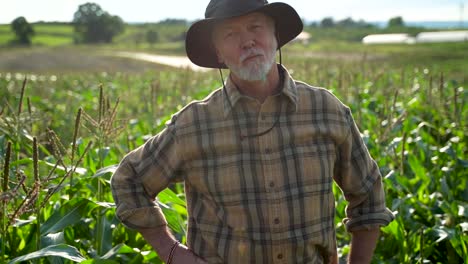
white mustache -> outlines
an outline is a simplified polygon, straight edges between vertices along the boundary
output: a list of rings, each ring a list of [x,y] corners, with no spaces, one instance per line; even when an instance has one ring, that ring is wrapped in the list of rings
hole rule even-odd
[[[240,59],[241,63],[242,62],[248,58],[254,56],[262,55],[263,56],[265,55],[263,51],[261,49],[255,48],[250,48],[250,49],[245,52],[246,53],[241,54]]]

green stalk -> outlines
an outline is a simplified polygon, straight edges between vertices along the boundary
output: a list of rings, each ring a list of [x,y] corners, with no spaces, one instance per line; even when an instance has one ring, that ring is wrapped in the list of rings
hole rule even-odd
[[[71,163],[73,167],[74,161],[74,156],[76,148],[76,142],[79,129],[80,121],[81,120],[82,108],[79,108],[76,119],[75,120],[75,126],[72,144],[71,159]],[[73,181],[73,171],[70,175],[69,198],[70,201],[72,199],[73,189],[72,191]]]
[[[407,138],[407,134],[406,130],[403,134],[402,145],[400,160],[401,165],[400,166],[401,172],[400,170],[401,175],[405,175],[405,167],[404,163],[405,159],[405,146]]]
[[[7,146],[3,175],[2,193],[6,193],[8,189],[9,181],[10,160],[11,156],[11,143],[12,142],[8,141]],[[2,204],[2,228],[1,232],[2,236],[2,244],[1,248],[2,252],[1,257],[1,263],[5,263],[6,237],[7,231],[6,233],[7,209],[6,211],[7,201],[3,199]]]
[[[103,157],[102,151],[103,145],[104,131],[104,127],[105,101],[102,84],[100,84],[99,104],[98,121],[98,156],[99,162],[98,169],[103,167]],[[103,221],[102,216],[100,210],[97,219],[97,226],[96,233],[97,231],[96,242],[96,249],[99,256],[102,256],[103,252],[102,247],[102,238],[104,231],[102,227],[102,223]],[[98,187],[97,196],[98,201],[102,201],[102,187],[101,183],[100,178],[97,178],[97,183]]]
[[[459,120],[458,109],[458,87],[456,86],[453,87],[454,95],[453,99],[454,111],[454,120]]]
[[[23,81],[22,87],[20,95],[20,100],[18,108],[18,117],[19,117],[22,111],[22,105],[25,89],[27,83],[27,79],[26,77]]]
[[[35,208],[36,216],[36,250],[40,250],[40,240],[41,236],[40,229],[40,218],[41,216],[39,199],[40,195],[40,180],[38,170],[38,151],[37,138],[33,136],[33,156],[34,178],[34,186],[36,194]]]
[[[23,100],[26,86],[27,82],[27,78],[25,77],[24,81],[23,79],[22,87],[20,95],[20,99],[18,107],[17,117],[16,126],[16,140],[15,145],[16,157],[16,161],[20,161],[21,138],[21,132],[20,134],[21,129],[20,124],[22,123],[20,118],[22,111]],[[14,175],[19,175],[19,166],[16,166],[16,174]]]

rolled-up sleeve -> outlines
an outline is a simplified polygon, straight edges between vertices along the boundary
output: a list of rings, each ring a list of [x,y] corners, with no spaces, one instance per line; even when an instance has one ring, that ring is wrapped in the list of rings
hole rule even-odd
[[[349,130],[346,139],[340,145],[338,151],[338,156],[334,178],[337,183],[343,192],[345,198],[349,203],[346,208],[346,217],[343,222],[349,232],[364,229],[371,229],[387,225],[395,218],[385,204],[385,195],[382,183],[382,178],[376,163],[371,157],[351,114],[348,107],[345,111]]]
[[[175,127],[171,122],[164,130],[149,140],[143,145],[126,155],[113,175],[111,179],[111,188],[116,206],[116,214],[118,219],[125,225],[130,228],[149,228],[168,225],[161,209],[155,201],[157,194],[165,188],[173,181],[177,178],[181,160],[178,154],[177,146],[178,146],[175,133]]]

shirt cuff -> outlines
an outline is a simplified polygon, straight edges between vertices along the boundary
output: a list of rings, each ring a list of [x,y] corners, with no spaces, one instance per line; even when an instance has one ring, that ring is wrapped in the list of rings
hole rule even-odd
[[[123,225],[129,228],[133,229],[152,228],[167,225],[167,222],[161,209],[157,206],[152,207],[132,208],[126,208],[126,204],[120,204],[116,211],[117,218],[121,221]]]
[[[361,230],[369,230],[379,228],[388,225],[394,218],[393,214],[387,207],[384,212],[374,213],[370,213],[357,217],[351,218],[346,218],[342,221],[345,225],[347,231],[350,232]]]

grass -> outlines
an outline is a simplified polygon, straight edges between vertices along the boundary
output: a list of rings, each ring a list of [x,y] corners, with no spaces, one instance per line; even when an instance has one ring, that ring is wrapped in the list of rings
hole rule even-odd
[[[33,24],[33,25],[35,32],[39,35],[43,34],[48,35],[54,35],[68,37],[72,37],[73,35],[73,30],[74,32],[73,26],[72,26],[68,24],[57,24],[53,25],[47,24]]]
[[[33,24],[35,34],[32,38],[32,44],[40,46],[48,46],[52,47],[57,46],[72,44],[73,42],[73,28],[69,25],[61,25]],[[15,39],[15,36],[11,29],[10,25],[0,25],[0,47],[5,46],[3,47],[10,46],[11,42]]]
[[[40,35],[38,36],[33,38],[33,45],[44,46],[51,46],[49,47],[68,45],[73,44],[73,40],[69,37],[65,36],[49,35]]]

